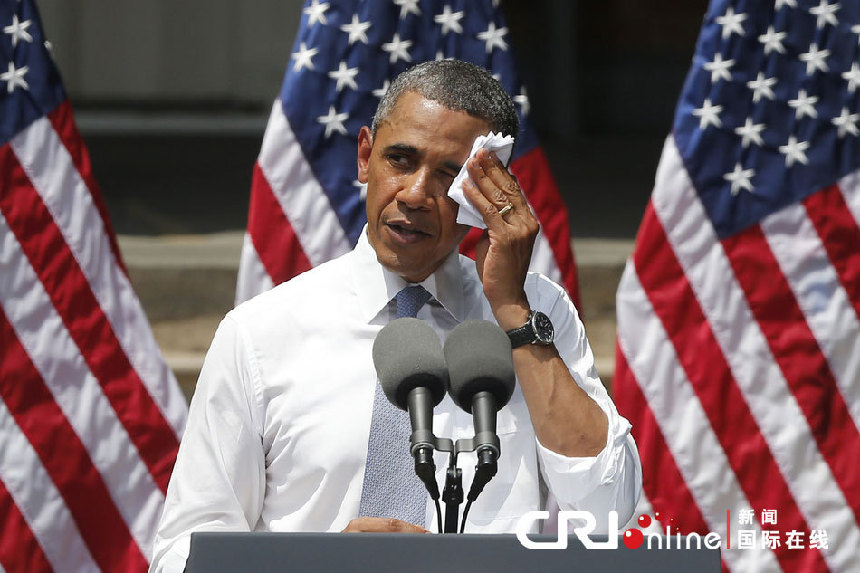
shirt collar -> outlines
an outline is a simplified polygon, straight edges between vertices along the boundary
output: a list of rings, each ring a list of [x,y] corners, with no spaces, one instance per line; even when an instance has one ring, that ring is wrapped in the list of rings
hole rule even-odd
[[[370,323],[399,291],[409,285],[404,279],[379,264],[376,254],[367,237],[367,227],[365,226],[354,250],[352,270],[356,291],[363,316]],[[438,269],[419,284],[428,290],[435,299],[459,322],[463,321],[465,307],[463,277],[458,253],[455,249],[443,262]]]

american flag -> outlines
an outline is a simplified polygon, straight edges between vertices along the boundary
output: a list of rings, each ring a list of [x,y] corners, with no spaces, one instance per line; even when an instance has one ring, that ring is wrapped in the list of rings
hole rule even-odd
[[[542,225],[531,266],[565,286],[576,301],[578,290],[566,209],[529,119],[529,99],[515,69],[509,34],[497,0],[311,0],[304,5],[300,28],[287,68],[280,96],[274,103],[260,153],[254,169],[248,224],[242,255],[236,301],[242,301],[300,273],[352,249],[366,223],[365,190],[357,181],[356,156],[357,135],[362,125],[369,125],[381,96],[398,73],[421,61],[453,57],[480,65],[494,73],[517,103],[522,124],[511,165]],[[461,246],[461,251],[470,255],[480,234],[474,229]]]
[[[127,275],[87,156],[57,71],[48,51],[37,10],[32,0],[0,0],[0,201],[0,572],[145,571],[187,409],[185,400],[158,349]]]
[[[720,533],[724,568],[733,571],[858,571],[860,535],[860,228],[860,2],[827,0],[712,0],[657,172],[655,187],[617,294],[618,338],[615,397],[622,414],[631,420],[642,457],[647,504],[640,509],[681,530]]]

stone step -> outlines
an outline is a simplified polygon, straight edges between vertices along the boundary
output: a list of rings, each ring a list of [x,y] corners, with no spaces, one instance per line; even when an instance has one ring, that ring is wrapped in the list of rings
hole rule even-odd
[[[580,295],[580,311],[585,328],[595,356],[596,367],[603,383],[610,387],[615,368],[616,317],[615,298],[617,288],[627,260],[633,249],[633,240],[621,239],[604,239],[578,238],[572,241],[577,266]]]
[[[241,230],[210,234],[143,236],[121,235],[118,239],[131,280],[150,321],[156,339],[166,359],[187,396],[191,395],[206,351],[217,326],[223,316],[233,305],[238,264],[243,238]],[[595,353],[598,370],[604,382],[609,384],[614,370],[615,336],[615,292],[627,257],[632,250],[633,242],[628,240],[577,238],[573,243],[578,270],[583,320]]]

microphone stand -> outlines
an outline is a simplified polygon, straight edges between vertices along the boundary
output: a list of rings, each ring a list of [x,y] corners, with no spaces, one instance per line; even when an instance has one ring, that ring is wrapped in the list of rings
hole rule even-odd
[[[462,484],[462,470],[456,467],[456,452],[452,452],[450,459],[451,461],[447,470],[445,487],[443,491],[443,500],[445,504],[445,514],[444,533],[458,533],[458,525],[459,507],[464,498]]]
[[[424,436],[425,440],[422,444],[425,454],[419,475],[433,498],[437,500],[439,496],[438,487],[431,477],[435,472],[431,454],[426,446],[432,446],[435,450],[450,453],[442,497],[445,506],[444,527],[442,533],[462,533],[462,529],[458,528],[459,520],[459,508],[464,499],[464,491],[462,485],[462,470],[456,466],[458,453],[475,451],[479,444],[477,438],[460,439],[455,442],[446,438],[438,438],[432,434]],[[495,475],[497,470],[498,448],[486,447],[486,443],[477,452],[478,460],[475,473],[468,497],[467,512],[470,505],[478,496],[486,485]],[[416,472],[420,466],[416,460]],[[462,517],[465,522],[466,514]],[[436,516],[441,520],[441,516]]]

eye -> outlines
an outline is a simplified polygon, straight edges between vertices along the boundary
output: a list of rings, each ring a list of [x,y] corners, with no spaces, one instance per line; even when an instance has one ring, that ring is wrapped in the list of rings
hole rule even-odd
[[[455,179],[458,173],[457,172],[453,172],[450,170],[440,170],[439,172],[442,179],[444,179],[448,180],[449,184]]]
[[[407,155],[402,153],[396,152],[386,154],[385,156],[388,162],[393,166],[400,169],[408,169],[411,164],[411,158]]]

